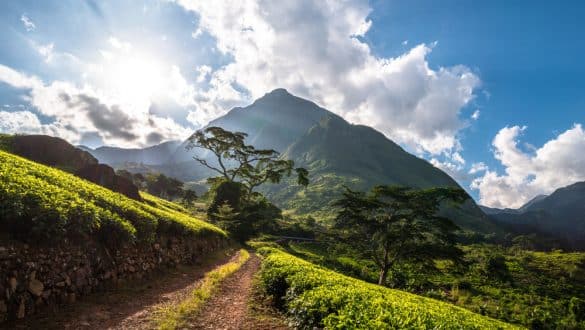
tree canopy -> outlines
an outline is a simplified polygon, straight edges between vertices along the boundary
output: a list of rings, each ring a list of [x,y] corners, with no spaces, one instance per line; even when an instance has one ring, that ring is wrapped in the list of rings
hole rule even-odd
[[[305,186],[308,184],[308,171],[303,168],[294,168],[294,161],[282,159],[279,152],[271,149],[257,149],[253,146],[245,143],[246,133],[227,131],[220,127],[210,127],[198,131],[190,137],[187,147],[189,149],[199,148],[207,150],[211,153],[213,161],[204,156],[195,155],[194,159],[202,165],[218,173],[223,180],[241,183],[245,188],[246,197],[252,197],[254,189],[265,183],[279,183],[282,178],[295,172],[298,184]]]
[[[449,201],[460,203],[470,197],[461,189],[449,188],[438,188],[419,190],[401,186],[376,186],[368,193],[353,191],[347,188],[342,197],[335,204],[340,210],[335,220],[335,226],[348,243],[352,245],[372,259],[380,269],[378,284],[384,284],[390,267],[399,261],[406,260],[413,262],[429,263],[436,258],[447,259],[459,259],[462,253],[455,245],[455,231],[459,228],[449,219],[438,215],[440,206],[444,202]]]

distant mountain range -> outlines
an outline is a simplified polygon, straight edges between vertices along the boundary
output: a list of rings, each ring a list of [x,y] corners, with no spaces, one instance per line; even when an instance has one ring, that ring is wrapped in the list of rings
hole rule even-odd
[[[283,89],[276,89],[253,102],[250,106],[234,108],[225,115],[211,122],[207,126],[219,126],[228,130],[248,133],[247,142],[259,148],[271,148],[280,152],[288,159],[294,160],[296,165],[305,167],[310,171],[311,183],[307,189],[303,189],[290,182],[265,187],[263,192],[275,203],[292,213],[315,215],[326,219],[334,216],[330,208],[332,201],[339,197],[344,186],[365,190],[380,184],[398,184],[421,188],[443,186],[460,187],[451,177],[426,161],[408,153],[399,146],[371,127],[360,125],[352,125],[339,116],[310,101],[292,95]],[[98,148],[94,150],[85,149],[101,161],[114,166],[128,162],[142,162],[161,172],[185,181],[198,181],[213,175],[209,170],[197,164],[192,159],[194,152],[205,158],[205,151],[185,150],[186,142],[180,144],[173,143],[142,149]],[[470,200],[461,210],[445,209],[459,225],[465,228],[488,233],[498,231],[498,227]]]
[[[558,189],[548,196],[540,195],[536,197],[518,209],[501,209],[481,207],[484,212],[491,218],[496,221],[507,225],[519,232],[527,233],[536,231],[552,235],[566,241],[573,248],[585,248],[585,182],[580,182]]]
[[[169,141],[153,146],[145,148],[128,149],[104,146],[94,149],[84,146],[77,146],[81,149],[90,153],[100,161],[100,162],[109,164],[112,166],[118,166],[127,162],[134,163],[140,163],[148,165],[158,165],[167,164],[171,161],[172,157],[181,143],[181,141]]]

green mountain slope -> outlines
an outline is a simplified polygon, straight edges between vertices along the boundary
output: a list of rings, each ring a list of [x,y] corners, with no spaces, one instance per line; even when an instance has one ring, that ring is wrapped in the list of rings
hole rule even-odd
[[[96,239],[113,244],[131,242],[152,242],[158,234],[166,234],[193,237],[210,237],[225,238],[226,234],[220,229],[203,221],[189,216],[186,211],[179,206],[148,195],[143,195],[145,202],[136,201],[63,171],[36,163],[4,151],[0,151],[0,231],[25,240],[37,240],[54,241],[66,238],[73,239]]]

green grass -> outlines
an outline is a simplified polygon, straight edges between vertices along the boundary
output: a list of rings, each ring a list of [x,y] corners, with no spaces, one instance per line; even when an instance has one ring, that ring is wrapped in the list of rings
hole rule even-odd
[[[372,284],[336,273],[293,256],[280,250],[269,248],[262,248],[258,251],[265,256],[263,262],[261,272],[261,283],[266,293],[273,296],[276,304],[285,309],[295,327],[306,329],[317,327],[324,327],[328,329],[513,329],[519,327],[498,321],[440,301]]]
[[[162,306],[155,311],[152,319],[154,324],[157,329],[168,330],[183,328],[189,319],[194,318],[203,305],[217,290],[224,279],[235,272],[251,257],[247,251],[242,249],[239,252],[238,258],[234,261],[225,264],[205,274],[199,286],[191,292],[187,298],[178,303],[172,303]]]
[[[108,243],[151,242],[159,235],[164,234],[181,236],[204,237],[226,237],[226,232],[204,221],[196,219],[185,213],[182,207],[146,194],[144,203],[129,198],[60,170],[32,162],[4,151],[0,151],[0,228],[16,237],[29,240],[56,241],[66,238],[73,238],[85,240],[89,238],[97,238]]]

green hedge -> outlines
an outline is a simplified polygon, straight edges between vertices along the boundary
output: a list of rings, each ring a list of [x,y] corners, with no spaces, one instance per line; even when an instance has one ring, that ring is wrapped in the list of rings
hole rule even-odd
[[[323,327],[329,329],[514,329],[518,327],[495,320],[440,301],[368,283],[342,275],[315,265],[274,248],[261,248],[258,252],[264,256],[260,277],[260,283],[267,294],[272,296],[276,305],[286,311],[295,327],[303,329],[311,329],[315,327]]]
[[[183,213],[181,207],[175,206],[150,195],[145,195],[146,203],[139,202],[60,170],[32,162],[4,151],[0,151],[0,227],[18,238],[29,240],[57,240],[68,237],[85,239],[94,236],[109,243],[138,242],[152,242],[158,234],[167,233],[177,235],[190,235],[196,237],[211,235],[226,237],[225,232],[210,224]]]

